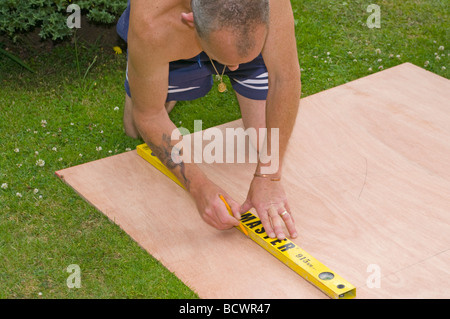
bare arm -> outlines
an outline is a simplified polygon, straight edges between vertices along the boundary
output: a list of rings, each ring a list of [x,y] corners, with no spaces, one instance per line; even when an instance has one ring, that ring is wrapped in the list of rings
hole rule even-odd
[[[224,229],[238,225],[238,219],[231,217],[220,199],[219,194],[224,196],[234,211],[239,212],[239,204],[233,201],[224,191],[220,189],[209,180],[196,164],[176,161],[172,158],[172,150],[175,144],[171,139],[172,132],[177,129],[171,120],[164,106],[167,97],[169,77],[169,61],[174,60],[173,52],[177,52],[177,42],[171,46],[167,40],[167,35],[159,33],[157,26],[142,24],[143,18],[138,16],[145,10],[142,8],[136,9],[138,1],[132,7],[128,40],[128,51],[129,55],[128,74],[133,105],[132,112],[135,125],[140,135],[166,167],[170,169],[191,194],[194,198],[202,218],[209,224],[220,229]],[[157,5],[156,2],[140,2],[140,5],[146,6]],[[151,8],[153,13],[157,8]]]
[[[264,149],[268,150],[269,157],[259,161],[256,170],[256,175],[263,173],[269,175],[264,177],[258,176],[254,177],[250,187],[246,202],[241,206],[241,212],[247,211],[254,206],[264,226],[266,232],[271,237],[285,238],[283,224],[285,224],[292,238],[298,237],[291,211],[281,181],[283,160],[298,112],[301,88],[300,79],[300,70],[297,51],[292,8],[289,0],[273,0],[270,2],[271,8],[271,19],[268,37],[262,53],[269,75],[269,90],[266,105],[266,123],[267,131],[265,144],[261,150],[264,155]],[[272,138],[272,129],[279,129],[279,139],[273,142]],[[264,163],[268,158],[270,162]],[[266,173],[265,169],[270,169]]]
[[[267,99],[266,114],[266,124],[269,131],[272,128],[278,128],[280,133],[279,146],[279,152],[280,166],[278,171],[273,175],[281,174],[283,158],[295,123],[298,112],[301,88],[300,74],[294,26],[294,19],[291,6],[289,0],[276,0],[271,2],[271,22],[266,44],[263,50],[263,57],[269,73],[269,90]],[[268,134],[268,145],[270,148],[270,134]]]

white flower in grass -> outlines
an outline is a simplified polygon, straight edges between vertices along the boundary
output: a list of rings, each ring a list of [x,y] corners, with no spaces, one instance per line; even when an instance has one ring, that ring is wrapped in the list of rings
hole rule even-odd
[[[80,152],[79,157],[83,157],[83,156]]]
[[[7,189],[8,188],[8,184],[6,183],[2,183],[1,188],[3,189]]]
[[[375,51],[376,54],[381,54],[381,49],[377,48]]]
[[[383,66],[379,66],[378,68],[379,70],[383,70],[385,68]]]
[[[14,151],[15,152],[17,153],[20,152],[19,148],[15,148]]]
[[[424,66],[427,67],[428,66],[430,62],[429,61],[425,61]]]
[[[125,151],[131,151],[131,148],[126,148]]]
[[[101,151],[103,149],[101,148],[103,147],[100,146],[96,147],[97,152],[98,151]]]
[[[435,58],[437,58],[435,59],[439,61],[441,58],[438,54]]]
[[[444,46],[440,46],[439,49],[439,50],[443,51],[445,49]]]
[[[43,167],[45,165],[45,161],[41,159],[39,159],[36,161],[36,165],[40,167]]]
[[[114,111],[119,111],[119,107],[116,106],[114,109]]]
[[[442,70],[446,70],[446,67],[444,66],[442,66]]]
[[[22,198],[22,194],[18,192],[16,194],[17,197]]]
[[[54,147],[51,149],[56,152],[58,150],[56,149],[58,148]]]
[[[37,194],[39,191],[39,189],[35,188],[33,191],[34,194]]]

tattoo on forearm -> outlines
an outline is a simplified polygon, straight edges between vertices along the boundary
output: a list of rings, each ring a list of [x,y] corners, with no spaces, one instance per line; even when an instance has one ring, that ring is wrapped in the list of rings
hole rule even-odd
[[[155,154],[161,161],[166,167],[173,171],[178,167],[180,168],[180,173],[183,179],[183,183],[188,191],[190,188],[190,180],[186,176],[185,167],[185,163],[181,159],[182,154],[181,154],[180,150],[176,150],[180,157],[180,161],[176,161],[179,163],[175,163],[172,158],[172,150],[174,147],[172,144],[171,137],[163,132],[161,146],[158,146],[151,142],[147,142],[152,150]]]

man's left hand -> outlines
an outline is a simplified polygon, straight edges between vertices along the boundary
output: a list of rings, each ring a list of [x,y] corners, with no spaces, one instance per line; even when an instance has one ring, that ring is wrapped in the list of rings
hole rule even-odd
[[[283,225],[285,225],[291,238],[297,238],[297,233],[293,217],[291,213],[283,187],[280,181],[273,181],[269,178],[265,177],[254,177],[249,190],[247,198],[240,210],[241,214],[246,212],[253,208],[255,208],[258,215],[268,236],[272,238],[276,237],[281,240],[285,239],[286,237]]]

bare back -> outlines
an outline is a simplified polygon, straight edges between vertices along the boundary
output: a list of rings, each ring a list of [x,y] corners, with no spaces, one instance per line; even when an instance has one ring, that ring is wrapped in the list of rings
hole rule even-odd
[[[201,52],[201,48],[196,38],[195,31],[182,21],[181,14],[190,12],[190,0],[134,0],[131,5],[130,18],[129,37],[131,42],[138,41],[137,45],[145,52],[152,53],[152,58],[162,62],[163,61],[168,62],[183,59],[192,58]],[[145,57],[139,56],[145,60]]]

